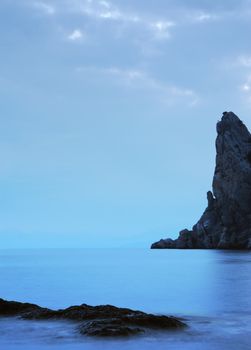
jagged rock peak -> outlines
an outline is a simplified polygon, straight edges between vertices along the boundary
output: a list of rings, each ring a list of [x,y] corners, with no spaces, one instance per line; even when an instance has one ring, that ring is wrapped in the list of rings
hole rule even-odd
[[[223,249],[251,249],[251,136],[247,128],[239,118],[232,112],[224,112],[222,118],[217,124],[216,153],[216,163],[212,187],[212,191],[207,192],[208,205],[198,222],[193,226],[192,230],[182,230],[176,240],[168,239],[163,239],[156,243],[152,244],[151,248],[204,249],[212,249],[216,248]]]

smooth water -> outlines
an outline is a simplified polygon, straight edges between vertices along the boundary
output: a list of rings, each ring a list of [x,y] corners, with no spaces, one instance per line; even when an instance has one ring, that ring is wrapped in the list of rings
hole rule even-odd
[[[49,321],[26,321],[13,318],[0,318],[0,349],[23,350],[36,350],[60,349],[64,350],[125,349],[170,349],[206,350],[231,349],[251,349],[251,253],[234,251],[180,250],[105,250],[101,249],[91,250],[0,250],[0,297],[9,300],[26,301],[53,308],[60,308],[83,303],[94,305],[109,304],[151,312],[184,317],[189,326],[186,330],[155,333],[131,338],[127,340],[98,340],[78,335],[73,324],[69,322]]]

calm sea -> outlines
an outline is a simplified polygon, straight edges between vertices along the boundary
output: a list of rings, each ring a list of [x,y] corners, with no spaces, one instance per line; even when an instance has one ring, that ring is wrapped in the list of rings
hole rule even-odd
[[[251,346],[251,253],[247,252],[226,251],[186,250],[137,250],[73,249],[71,250],[0,250],[0,297],[10,300],[25,301],[53,308],[60,308],[83,303],[94,305],[109,304],[151,312],[185,317],[189,327],[184,331],[156,333],[124,340],[98,340],[78,335],[74,329],[75,325],[67,322],[47,321],[25,321],[12,318],[0,318],[0,349],[13,350],[42,350],[55,349],[70,350],[119,349],[148,350],[152,349],[225,350],[250,350]]]

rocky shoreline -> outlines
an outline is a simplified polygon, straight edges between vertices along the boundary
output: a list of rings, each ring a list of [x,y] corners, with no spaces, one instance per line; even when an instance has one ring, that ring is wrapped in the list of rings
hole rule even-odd
[[[77,323],[76,329],[77,329],[79,333],[87,336],[106,337],[127,336],[146,333],[150,331],[155,331],[175,329],[181,329],[187,325],[181,320],[172,316],[157,315],[149,314],[141,311],[137,311],[126,308],[119,308],[111,305],[91,306],[84,304],[77,306],[72,306],[65,309],[53,310],[41,307],[35,304],[17,302],[0,299],[0,317],[18,317],[27,320],[69,320]]]
[[[235,249],[244,250],[251,249],[251,135],[247,128],[239,118],[232,112],[224,112],[221,120],[217,124],[216,155],[216,163],[212,186],[214,191],[208,191],[207,196],[208,206],[199,220],[193,227],[192,230],[181,230],[177,239],[162,239],[151,246],[152,249]]]

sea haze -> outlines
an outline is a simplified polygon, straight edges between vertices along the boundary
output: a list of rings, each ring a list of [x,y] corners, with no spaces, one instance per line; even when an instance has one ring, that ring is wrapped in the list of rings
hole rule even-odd
[[[189,326],[185,331],[155,333],[145,336],[134,337],[128,340],[98,340],[78,335],[75,330],[75,325],[67,322],[42,321],[38,322],[6,318],[0,318],[0,348],[11,350],[38,349],[63,349],[67,350],[84,349],[186,349],[215,350],[220,349],[249,350],[251,335],[251,256],[250,252],[195,250],[131,250],[119,249],[47,250],[0,250],[1,297],[9,300],[26,301],[53,308],[59,308],[84,303],[93,305],[102,304],[112,304],[118,306],[139,309],[144,311],[184,317]]]

